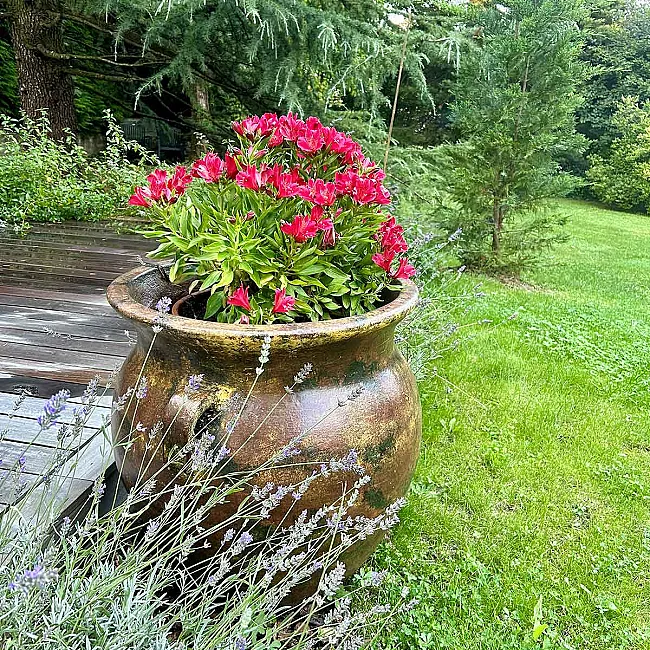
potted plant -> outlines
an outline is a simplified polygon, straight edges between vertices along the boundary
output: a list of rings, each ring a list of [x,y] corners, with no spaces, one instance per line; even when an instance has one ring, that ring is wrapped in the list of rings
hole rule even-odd
[[[359,461],[374,480],[363,488],[357,511],[372,517],[406,492],[418,457],[421,434],[421,409],[414,377],[394,342],[394,329],[418,300],[402,229],[390,213],[390,195],[383,183],[385,172],[364,156],[357,141],[318,120],[268,114],[232,124],[240,144],[221,157],[211,152],[188,168],[178,166],[173,173],[155,170],[129,200],[144,210],[151,221],[144,234],[160,242],[151,256],[168,260],[168,266],[130,271],[113,282],[108,290],[109,303],[137,329],[138,341],[122,369],[115,389],[115,401],[130,404],[126,414],[116,410],[112,431],[118,445],[117,464],[128,487],[144,465],[152,474],[162,467],[171,447],[180,446],[213,462],[251,468],[276,455],[279,462],[260,478],[261,485],[289,483],[336,457],[348,457],[351,472]],[[293,511],[314,510],[340,496],[341,481],[320,479]],[[303,495],[274,495],[286,500],[286,508],[274,509],[269,526],[293,519],[289,506]],[[370,555],[378,541],[376,534],[346,560],[353,570]],[[151,445],[148,433],[161,420],[170,429],[162,445]],[[225,503],[213,513],[220,518],[234,506]],[[132,399],[136,391],[147,393],[147,400]],[[194,376],[193,387],[186,386],[186,377]],[[134,435],[133,422],[141,424]]]

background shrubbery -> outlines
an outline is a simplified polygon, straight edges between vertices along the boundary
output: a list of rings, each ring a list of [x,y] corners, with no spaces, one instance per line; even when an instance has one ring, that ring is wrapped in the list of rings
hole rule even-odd
[[[96,157],[92,157],[71,138],[64,142],[53,141],[49,136],[49,125],[46,115],[36,121],[26,118],[19,120],[0,115],[0,221],[16,224],[32,221],[40,222],[72,219],[91,221],[112,217],[125,207],[134,185],[141,180],[155,160],[136,143],[126,141],[108,111],[107,114],[106,149]]]
[[[621,209],[646,212],[650,209],[650,103],[640,104],[636,98],[626,97],[619,103],[612,121],[616,133],[606,156],[595,154],[590,157],[590,167],[587,173],[595,197],[606,204]]]

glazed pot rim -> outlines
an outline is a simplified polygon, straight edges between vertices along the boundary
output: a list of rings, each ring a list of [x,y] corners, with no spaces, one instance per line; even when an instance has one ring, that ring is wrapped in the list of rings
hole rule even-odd
[[[165,330],[189,336],[217,339],[251,339],[258,341],[268,335],[288,339],[305,338],[310,339],[331,338],[348,338],[359,332],[383,328],[401,321],[417,304],[419,292],[415,283],[410,280],[399,280],[402,289],[394,299],[386,304],[362,315],[322,321],[263,325],[248,325],[212,322],[168,314],[160,322],[160,315],[155,309],[144,304],[134,298],[131,289],[137,280],[141,281],[147,276],[160,273],[158,267],[136,268],[117,277],[107,288],[107,299],[111,306],[119,313],[128,319],[150,327],[159,322]]]

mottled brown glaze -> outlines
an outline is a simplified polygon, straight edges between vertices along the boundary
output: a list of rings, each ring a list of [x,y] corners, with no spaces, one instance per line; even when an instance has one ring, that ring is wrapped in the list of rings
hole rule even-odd
[[[239,468],[256,468],[300,433],[313,426],[330,410],[335,410],[305,438],[301,459],[318,463],[344,456],[355,448],[372,478],[353,514],[377,516],[385,506],[406,493],[418,457],[421,435],[421,408],[414,376],[394,342],[395,328],[417,301],[417,289],[412,282],[403,282],[403,289],[391,302],[363,316],[328,321],[260,326],[222,324],[169,315],[151,346],[156,312],[152,307],[163,295],[178,300],[186,289],[169,283],[158,269],[132,271],[116,279],[108,289],[108,302],[136,328],[139,340],[121,369],[115,391],[115,400],[136,383],[147,352],[151,348],[144,372],[149,382],[149,396],[138,404],[137,419],[148,428],[161,419],[172,426],[149,471],[158,471],[172,447],[186,444],[202,414],[210,408],[219,414],[219,425],[224,428],[240,409],[253,381],[264,336],[272,336],[270,360],[228,442],[230,449],[238,449],[274,407],[305,362],[314,364],[311,376],[282,402],[233,460]],[[135,437],[125,457],[123,444],[130,436],[130,418],[119,414],[113,419],[113,436],[117,446],[116,459],[127,488],[133,485],[146,453],[144,436]],[[318,479],[302,499],[300,509],[315,510],[340,498],[343,480],[351,484],[355,477],[336,475]],[[269,481],[279,484],[294,482],[311,473],[313,465],[265,471],[259,478],[260,486]],[[353,548],[344,558],[349,570],[355,570],[368,558],[380,540],[377,536]],[[191,374],[205,374],[201,390],[189,397],[183,390]],[[227,517],[236,506],[233,502],[211,512],[212,523]],[[365,390],[355,401],[336,409],[338,402],[360,386]],[[276,525],[287,511],[279,507],[264,525]]]

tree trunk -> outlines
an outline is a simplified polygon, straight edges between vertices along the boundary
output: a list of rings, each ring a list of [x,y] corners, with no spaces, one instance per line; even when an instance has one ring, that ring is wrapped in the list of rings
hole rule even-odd
[[[493,219],[492,242],[492,253],[496,259],[500,253],[501,233],[503,222],[503,207],[495,196],[493,203]]]
[[[77,130],[77,124],[74,103],[74,90],[72,77],[65,70],[61,62],[42,54],[41,51],[63,53],[63,33],[60,10],[57,0],[8,0],[11,39],[15,55],[19,85],[19,94],[22,111],[31,118],[39,118],[43,110],[47,111],[50,122],[52,138],[58,140],[65,138],[68,130],[74,134]]]
[[[205,144],[204,139],[198,131],[202,124],[206,124],[210,119],[210,102],[209,89],[204,80],[196,80],[193,85],[190,95],[190,100],[192,108],[192,120],[195,126],[195,129],[192,135],[190,147],[191,147],[190,156],[195,159],[203,156],[205,152]]]

